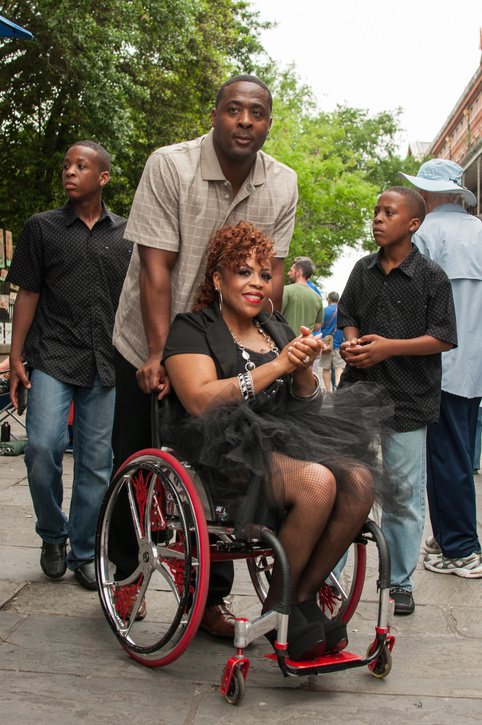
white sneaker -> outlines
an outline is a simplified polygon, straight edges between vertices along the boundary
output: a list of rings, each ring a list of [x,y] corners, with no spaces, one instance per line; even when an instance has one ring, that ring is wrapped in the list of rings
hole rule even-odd
[[[434,535],[426,539],[424,549],[427,554],[441,554],[441,548],[436,541]]]
[[[482,554],[473,552],[470,556],[464,558],[452,559],[444,557],[443,554],[429,555],[425,556],[423,563],[425,568],[436,573],[449,574],[453,574],[465,578],[482,578]]]

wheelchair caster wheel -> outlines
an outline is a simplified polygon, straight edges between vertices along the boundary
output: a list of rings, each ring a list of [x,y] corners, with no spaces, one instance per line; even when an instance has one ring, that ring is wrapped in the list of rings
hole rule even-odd
[[[390,673],[392,666],[392,656],[388,647],[384,646],[375,662],[370,665],[369,666],[370,671],[373,676],[379,678],[384,678]],[[373,653],[373,644],[369,646],[367,653],[367,657]]]
[[[230,704],[235,705],[239,704],[243,699],[245,692],[245,681],[244,676],[239,667],[234,667],[231,680],[228,690],[225,694],[225,698]],[[223,669],[222,678],[222,682],[224,677],[224,671]]]

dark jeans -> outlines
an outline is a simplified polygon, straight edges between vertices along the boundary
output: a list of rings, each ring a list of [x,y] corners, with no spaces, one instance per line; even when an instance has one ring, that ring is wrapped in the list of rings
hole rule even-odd
[[[151,396],[142,392],[137,383],[136,368],[129,363],[115,350],[116,398],[112,443],[114,455],[114,472],[118,469],[127,458],[139,450],[152,447]],[[109,544],[109,555],[117,567],[117,575],[124,578],[134,571],[138,562],[138,548],[126,495],[116,507],[112,520],[111,537]],[[211,564],[210,579],[207,606],[222,603],[224,598],[230,594],[234,577],[234,568],[232,562],[218,562]]]
[[[445,556],[449,558],[465,557],[481,549],[477,535],[476,503],[473,468],[475,441],[475,434],[480,398],[469,399],[442,391],[439,422],[428,426],[427,435],[427,489],[431,520],[433,533]]]

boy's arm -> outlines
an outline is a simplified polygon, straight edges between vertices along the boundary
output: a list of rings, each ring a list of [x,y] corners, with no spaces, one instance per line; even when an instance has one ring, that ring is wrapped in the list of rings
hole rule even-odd
[[[452,343],[444,341],[429,335],[424,335],[416,338],[406,339],[391,339],[372,334],[362,336],[351,345],[345,361],[350,365],[357,368],[368,368],[390,357],[407,355],[418,356],[435,354],[447,351],[455,347]]]
[[[16,409],[18,406],[18,387],[21,382],[28,390],[31,385],[26,375],[22,359],[22,352],[25,341],[32,324],[38,304],[40,293],[33,292],[20,288],[18,291],[14,307],[12,331],[12,337],[10,357],[10,399]]]

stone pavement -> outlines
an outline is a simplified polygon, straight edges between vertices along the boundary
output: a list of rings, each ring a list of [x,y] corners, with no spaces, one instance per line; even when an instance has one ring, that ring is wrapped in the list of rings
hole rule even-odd
[[[59,581],[48,580],[39,569],[40,542],[34,531],[35,520],[29,494],[23,456],[0,458],[0,719],[9,725],[108,724],[159,725],[270,724],[335,722],[348,723],[418,723],[440,725],[456,722],[482,722],[482,617],[482,581],[433,574],[423,569],[421,561],[415,575],[416,612],[408,618],[395,618],[392,631],[396,638],[392,671],[386,679],[377,680],[364,668],[306,678],[284,678],[276,665],[262,656],[270,650],[261,638],[248,649],[251,667],[246,684],[246,695],[240,706],[230,706],[220,694],[220,678],[228,657],[235,651],[229,642],[216,641],[200,631],[185,655],[168,667],[156,670],[143,667],[132,660],[118,644],[102,614],[96,593],[81,588],[70,571]],[[349,625],[350,651],[363,654],[373,638],[376,605],[374,574],[371,568],[360,606]],[[235,613],[253,615],[259,608],[243,562],[237,567],[232,602]],[[66,506],[69,500],[72,475],[72,456],[66,453],[65,468]],[[479,497],[482,502],[482,476],[476,476]]]

